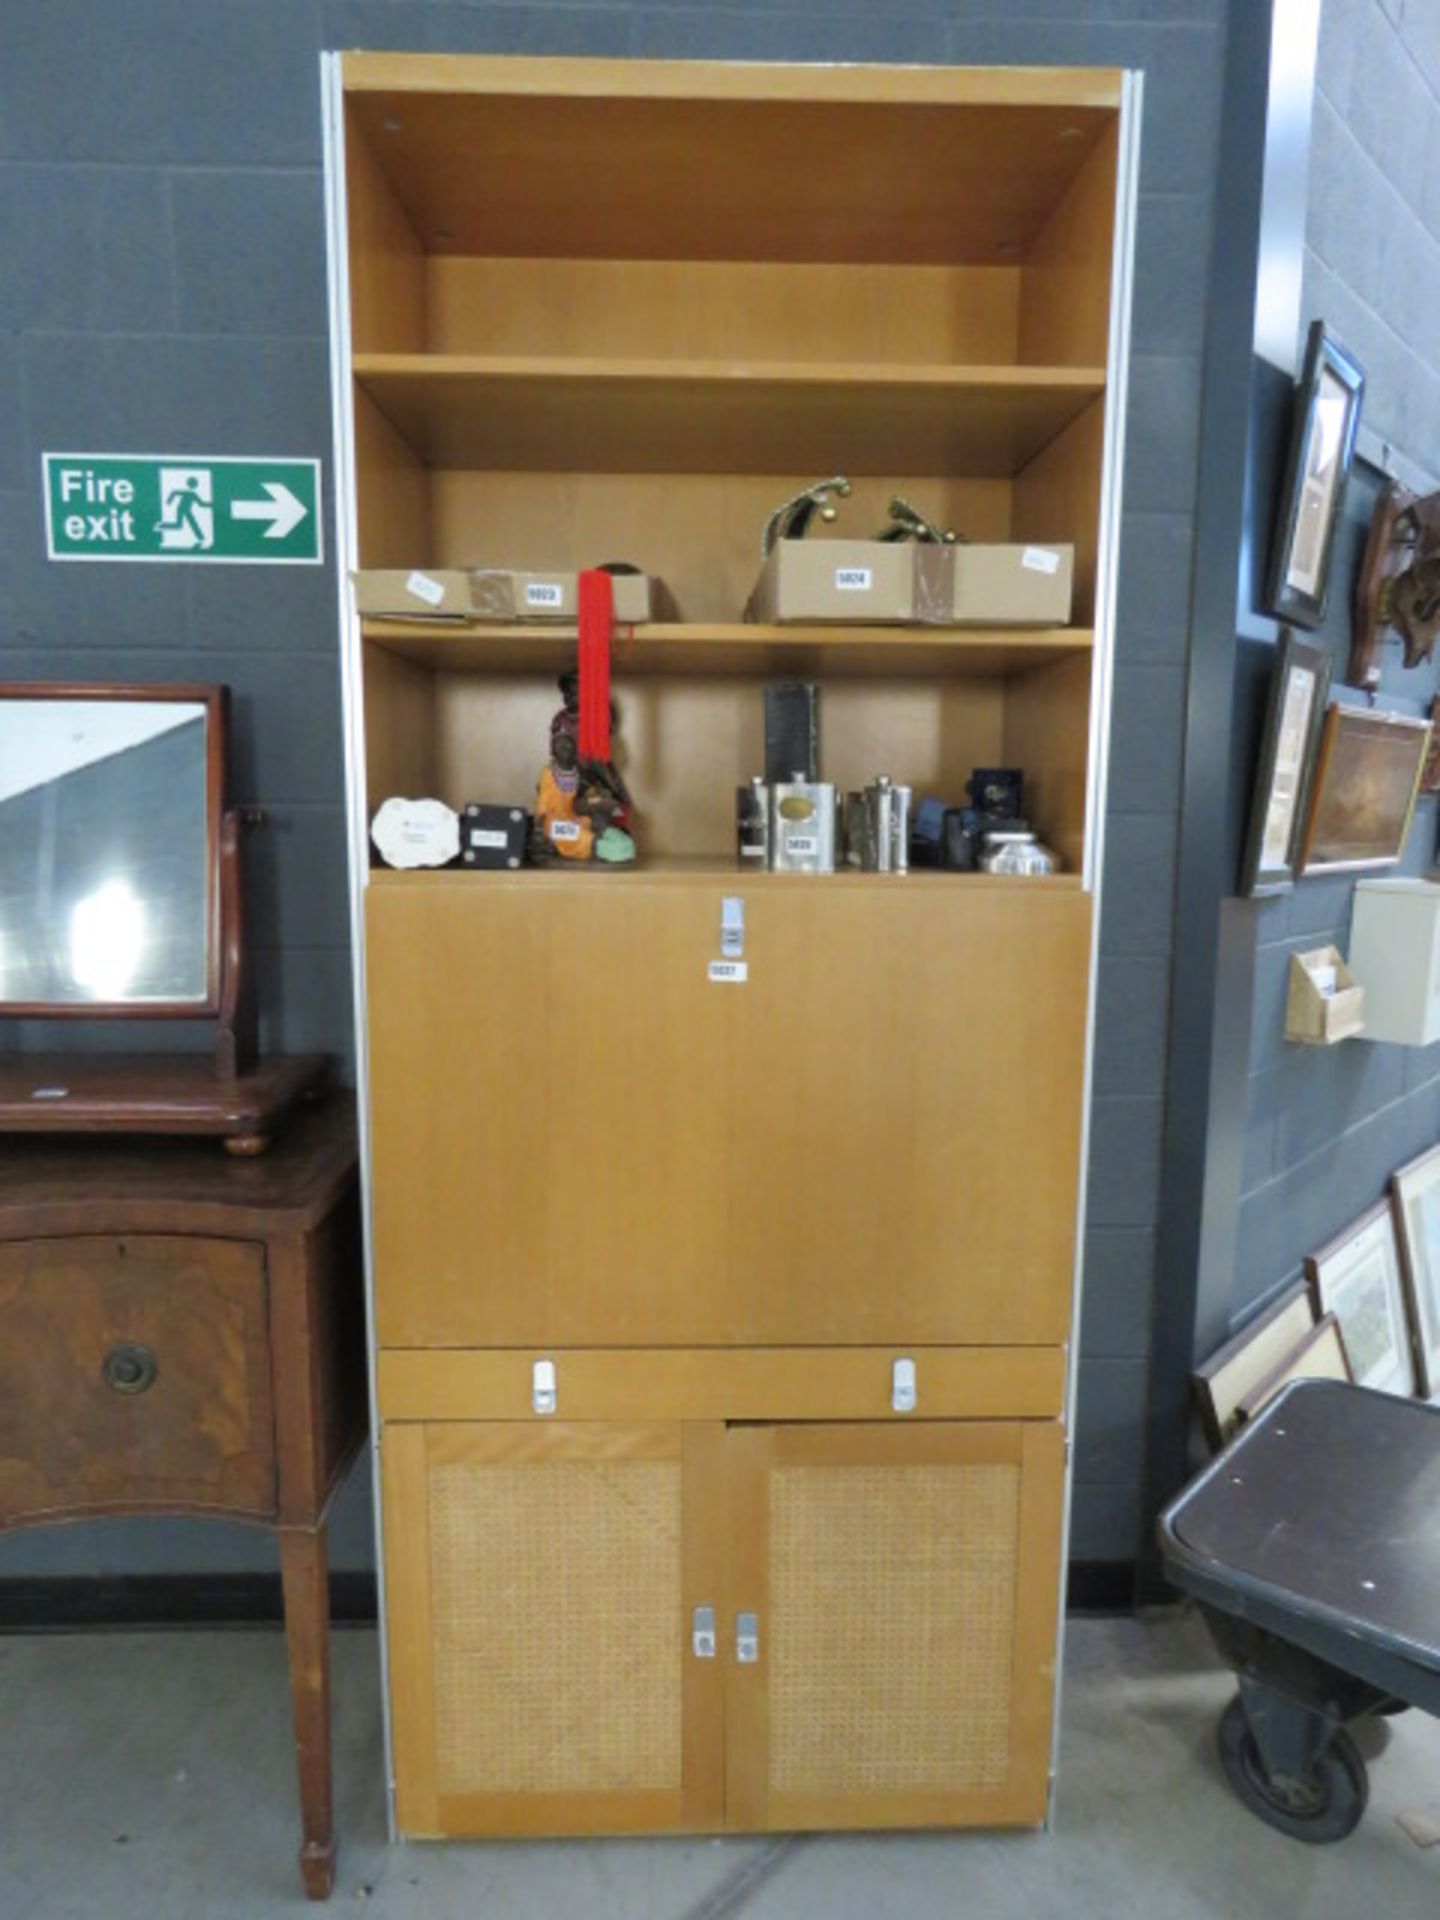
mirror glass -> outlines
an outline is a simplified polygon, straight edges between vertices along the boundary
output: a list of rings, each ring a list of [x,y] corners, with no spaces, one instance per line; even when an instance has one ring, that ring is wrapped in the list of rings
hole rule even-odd
[[[209,983],[209,894],[206,706],[198,702],[39,698],[0,699],[0,1003],[74,1007],[89,1004],[206,1003]]]

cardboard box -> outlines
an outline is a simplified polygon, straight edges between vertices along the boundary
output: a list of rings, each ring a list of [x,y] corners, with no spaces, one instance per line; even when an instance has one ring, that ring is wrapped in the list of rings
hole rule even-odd
[[[578,572],[541,573],[501,569],[475,569],[470,572],[472,619],[506,624],[551,621],[574,624],[578,618]],[[619,624],[642,624],[654,618],[651,577],[643,574],[612,576],[614,619]]]
[[[471,618],[471,586],[469,573],[459,570],[362,570],[351,573],[356,612],[362,616],[400,618],[425,618],[463,620]]]
[[[1068,545],[938,544],[821,539],[779,541],[764,564],[746,609],[746,619],[764,624],[793,622],[970,626],[1055,626],[1068,624],[1071,615],[1074,547]]]
[[[1068,626],[1072,611],[1074,548],[1070,545],[970,543],[947,547],[916,545],[912,548],[919,576],[917,592],[918,617],[927,624],[967,626]]]
[[[573,572],[533,573],[499,569],[417,570],[360,570],[351,574],[357,613],[378,618],[432,619],[511,624],[536,620],[574,624],[577,620],[578,574]],[[614,616],[618,624],[640,624],[653,619],[654,581],[647,575],[613,575]]]
[[[821,538],[779,541],[768,556],[747,604],[746,619],[757,623],[814,622],[845,623],[912,622],[916,619],[914,549],[910,544]]]

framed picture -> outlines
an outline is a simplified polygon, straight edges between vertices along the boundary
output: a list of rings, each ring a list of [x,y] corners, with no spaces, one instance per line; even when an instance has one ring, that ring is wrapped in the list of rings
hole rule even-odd
[[[1413,716],[1331,704],[1326,715],[1311,788],[1299,867],[1301,875],[1393,865],[1400,860],[1416,802],[1419,781],[1430,736],[1430,722]]]
[[[1354,1378],[1337,1316],[1328,1314],[1316,1322],[1300,1343],[1276,1368],[1245,1395],[1236,1409],[1236,1426],[1242,1426],[1252,1419],[1287,1385],[1298,1379],[1330,1379],[1348,1382]]]
[[[1315,1323],[1313,1300],[1306,1282],[1298,1281],[1197,1368],[1193,1378],[1198,1409],[1209,1442],[1217,1451],[1234,1435],[1240,1403],[1290,1355],[1312,1331]]]
[[[1338,1319],[1354,1380],[1360,1385],[1405,1396],[1415,1394],[1415,1380],[1394,1216],[1388,1200],[1377,1204],[1304,1262],[1319,1316],[1332,1312]]]
[[[1239,891],[1248,898],[1279,893],[1293,885],[1315,748],[1323,725],[1331,659],[1324,650],[1298,641],[1288,628],[1281,635],[1270,691]]]
[[[1360,365],[1326,332],[1322,321],[1312,322],[1299,384],[1265,591],[1265,612],[1309,629],[1319,626],[1325,617],[1335,533],[1351,464],[1360,416],[1365,377]]]
[[[1419,1392],[1428,1398],[1440,1398],[1440,1146],[1397,1170],[1392,1183],[1395,1217],[1415,1351]]]

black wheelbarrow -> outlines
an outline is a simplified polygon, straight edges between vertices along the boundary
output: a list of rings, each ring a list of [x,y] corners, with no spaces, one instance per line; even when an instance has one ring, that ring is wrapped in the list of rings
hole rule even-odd
[[[1297,1839],[1317,1843],[1343,1839],[1361,1819],[1369,1793],[1366,1767],[1346,1723],[1412,1706],[1440,1716],[1440,1409],[1334,1381],[1300,1381],[1285,1389],[1164,1512],[1157,1525],[1168,1578],[1197,1601],[1220,1653],[1238,1675],[1239,1690],[1219,1722],[1219,1750],[1226,1777],[1242,1802],[1268,1824]]]

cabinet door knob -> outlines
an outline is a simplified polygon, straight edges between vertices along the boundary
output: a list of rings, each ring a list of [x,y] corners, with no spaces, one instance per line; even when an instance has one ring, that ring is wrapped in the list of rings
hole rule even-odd
[[[153,1385],[158,1373],[158,1363],[152,1349],[137,1343],[123,1342],[116,1345],[105,1357],[102,1367],[102,1375],[107,1385],[115,1392],[130,1395],[143,1393]]]
[[[716,1631],[715,1608],[708,1606],[698,1606],[693,1609],[692,1626],[692,1650],[697,1659],[713,1659],[716,1654]]]
[[[759,1659],[758,1613],[748,1611],[736,1613],[736,1658],[740,1664],[755,1664]]]

